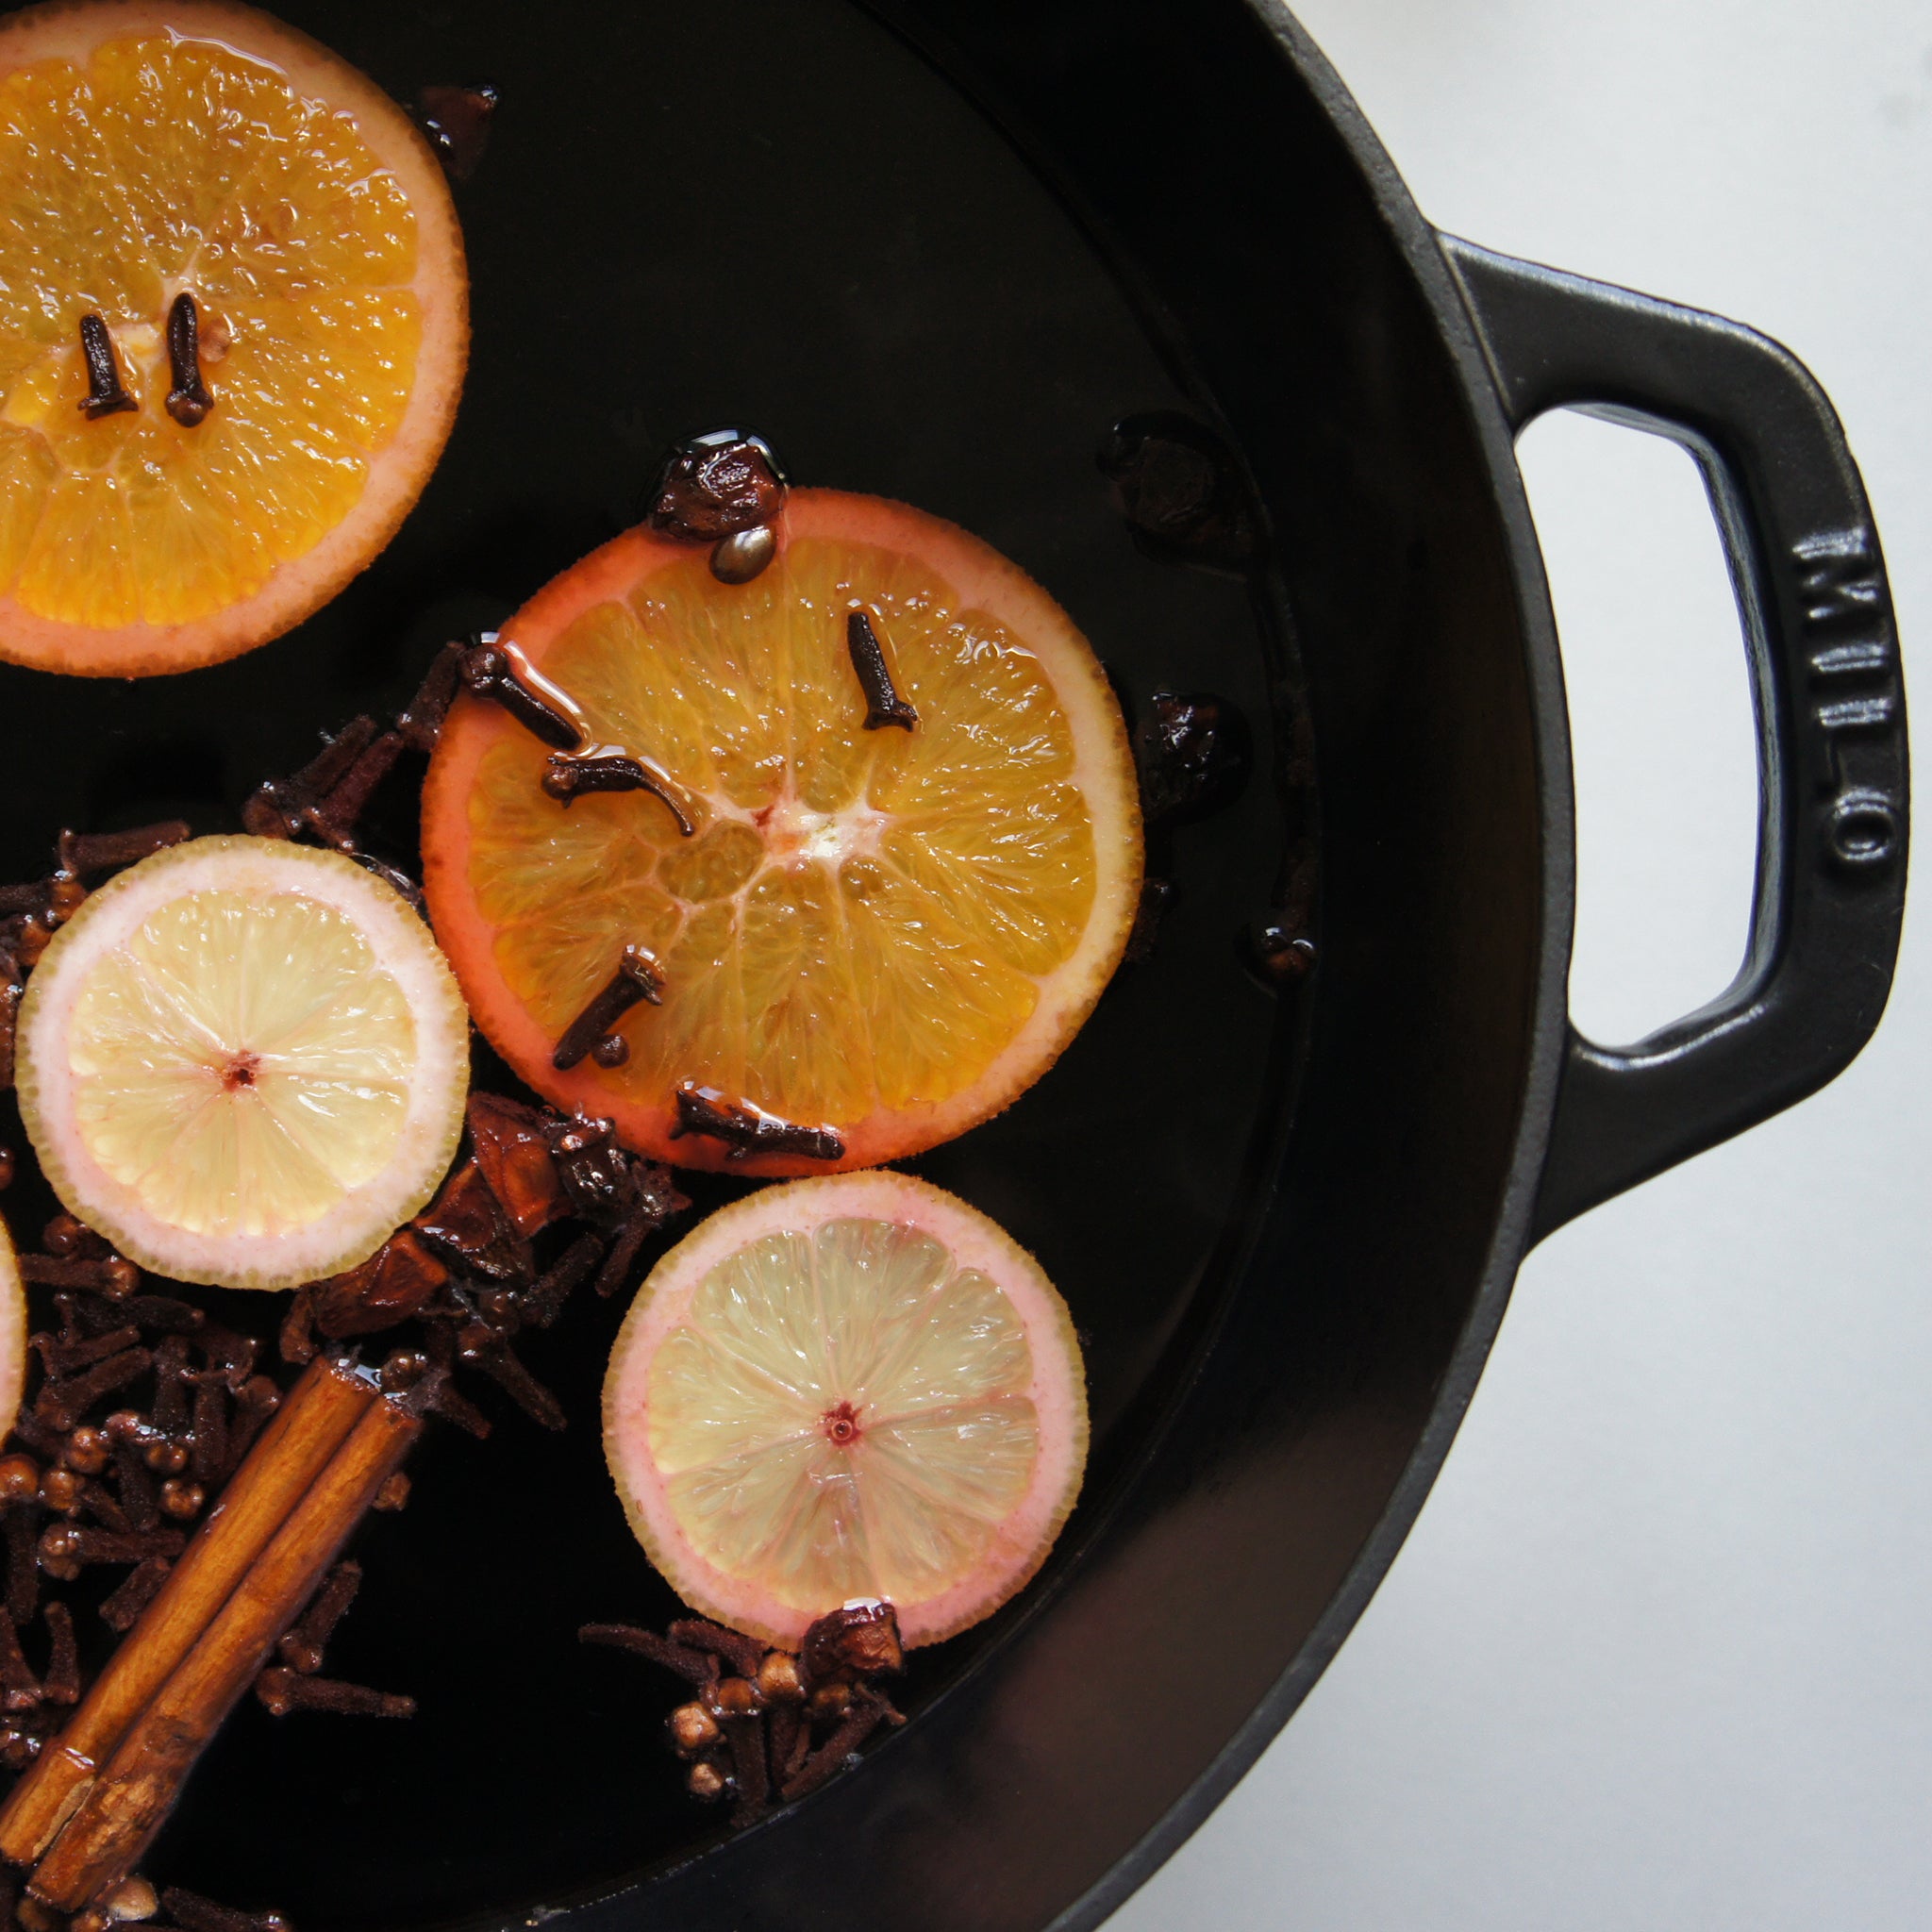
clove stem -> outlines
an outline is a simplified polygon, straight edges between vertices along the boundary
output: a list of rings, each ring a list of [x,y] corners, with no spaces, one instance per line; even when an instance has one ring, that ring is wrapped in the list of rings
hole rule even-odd
[[[688,1080],[680,1084],[675,1092],[677,1118],[671,1139],[696,1134],[726,1141],[734,1159],[754,1153],[794,1154],[820,1160],[837,1160],[844,1156],[842,1139],[830,1127],[813,1127],[789,1123],[744,1099],[729,1100],[716,1091]]]
[[[668,780],[643,762],[625,754],[608,753],[582,757],[554,753],[541,785],[545,793],[569,807],[577,796],[590,792],[648,791],[669,808],[684,837],[695,837],[696,827],[683,803]]]
[[[78,327],[89,378],[90,393],[78,407],[90,420],[138,408],[137,401],[123,386],[118,360],[108,327],[99,313],[92,313],[82,318]]]

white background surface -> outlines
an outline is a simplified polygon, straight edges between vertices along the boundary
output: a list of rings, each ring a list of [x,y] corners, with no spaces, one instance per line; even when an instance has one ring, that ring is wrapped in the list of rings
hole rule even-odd
[[[1110,1932],[1817,1932],[1932,1927],[1932,1327],[1926,1174],[1932,1105],[1932,997],[1924,931],[1909,929],[1890,1010],[1872,1048],[1841,1081],[1793,1113],[1583,1219],[1531,1257],[1469,1420],[1414,1535],[1358,1628],[1298,1717],[1214,1818],[1111,1923]],[[1844,417],[1878,514],[1917,699],[1932,702],[1932,8],[1901,0],[1304,0],[1300,15],[1343,75],[1431,219],[1486,244],[1732,314],[1785,341],[1815,370]],[[1602,1038],[1631,1038],[1717,991],[1741,957],[1754,811],[1743,662],[1713,531],[1687,459],[1662,441],[1565,418],[1532,430],[1523,452],[1557,596],[1580,769],[1578,1016]]]

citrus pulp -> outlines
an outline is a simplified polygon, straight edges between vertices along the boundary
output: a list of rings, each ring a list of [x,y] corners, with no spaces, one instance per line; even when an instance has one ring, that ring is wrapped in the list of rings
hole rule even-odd
[[[816,1178],[761,1191],[709,1218],[660,1260],[641,1289],[613,1350],[603,1398],[607,1459],[636,1532],[654,1562],[694,1609],[769,1642],[793,1650],[814,1619],[858,1597],[891,1601],[907,1645],[937,1641],[988,1616],[1035,1574],[1072,1508],[1084,1469],[1089,1429],[1081,1357],[1066,1307],[1036,1262],[984,1215],[945,1191],[903,1174],[881,1171]]]

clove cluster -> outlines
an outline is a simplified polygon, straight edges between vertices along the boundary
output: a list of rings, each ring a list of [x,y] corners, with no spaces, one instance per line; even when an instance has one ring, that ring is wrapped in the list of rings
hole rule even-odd
[[[815,1791],[851,1763],[879,1725],[897,1726],[906,1721],[878,1685],[904,1668],[895,1611],[890,1604],[861,1599],[823,1616],[808,1626],[797,1654],[777,1649],[706,1619],[674,1621],[663,1637],[630,1624],[591,1624],[580,1628],[580,1641],[638,1654],[685,1680],[695,1694],[673,1711],[666,1725],[672,1749],[688,1764],[687,1788],[702,1801],[733,1800],[732,1824],[739,1829],[765,1816],[774,1802],[793,1803]]]
[[[59,1325],[32,1333],[28,1343],[39,1378],[12,1424],[12,1444],[0,1461],[0,1534],[6,1549],[4,1615],[0,1622],[0,1765],[18,1771],[31,1763],[79,1691],[71,1610],[62,1601],[42,1601],[45,1583],[73,1584],[96,1566],[124,1567],[127,1573],[98,1607],[108,1627],[125,1633],[157,1593],[196,1523],[281,1403],[276,1382],[257,1369],[258,1344],[182,1300],[147,1290],[142,1271],[71,1216],[59,1214],[43,1230],[42,1250],[19,1257],[23,1280],[51,1292]],[[27,1632],[38,1623],[44,1634],[47,1662],[37,1678],[26,1658]]]

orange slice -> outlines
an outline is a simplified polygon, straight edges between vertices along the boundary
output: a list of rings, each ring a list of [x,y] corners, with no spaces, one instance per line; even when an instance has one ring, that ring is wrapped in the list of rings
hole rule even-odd
[[[567,808],[541,790],[550,750],[494,706],[466,695],[451,714],[424,794],[425,884],[435,924],[481,1028],[522,1076],[558,1106],[615,1117],[627,1142],[662,1159],[757,1174],[793,1174],[885,1162],[949,1139],[1007,1106],[1042,1074],[1083,1023],[1121,958],[1140,892],[1141,852],[1135,773],[1118,705],[1087,641],[1044,591],[984,542],[907,506],[836,491],[792,491],[777,561],[746,586],[719,584],[702,551],[633,530],[553,582],[509,622],[503,641],[580,714],[587,748],[618,749],[655,767],[696,831],[683,837],[672,808],[649,791],[580,795]],[[661,1005],[638,1005],[619,1024],[625,1063],[556,1068],[556,1046],[630,946],[651,954],[662,977]],[[726,1141],[677,1130],[680,1086],[838,1137],[834,1159],[764,1151],[738,1160]],[[916,726],[872,729],[846,637],[850,612],[868,611]]]
[[[213,837],[184,843],[134,865],[86,899],[56,934],[30,977],[19,1014],[17,1077],[20,1114],[48,1182],[69,1210],[142,1266],[178,1280],[261,1290],[299,1285],[355,1267],[428,1202],[460,1140],[468,1081],[468,1020],[450,971],[418,916],[390,885],[337,853],[250,837]]]
[[[450,430],[467,355],[467,284],[460,233],[440,165],[400,108],[343,61],[262,13],[216,0],[100,0],[27,8],[0,25],[0,657],[54,670],[115,676],[181,670],[232,657],[289,629],[324,603],[382,549],[423,489]],[[207,412],[197,423],[175,420],[169,330],[183,296],[192,301]],[[92,414],[83,326],[104,331],[125,407]]]
[[[768,1642],[794,1650],[813,1619],[858,1598],[892,1602],[906,1644],[935,1642],[990,1615],[1035,1574],[1073,1507],[1084,1469],[1089,1436],[1083,1366],[1067,1308],[1036,1262],[984,1215],[950,1194],[901,1174],[879,1172],[809,1180],[758,1192],[710,1218],[660,1260],[641,1289],[613,1349],[603,1398],[607,1460],[634,1528],[653,1561],[694,1609]]]

